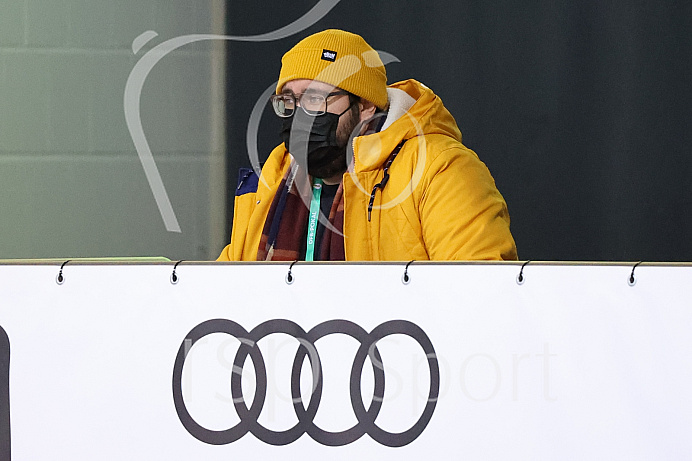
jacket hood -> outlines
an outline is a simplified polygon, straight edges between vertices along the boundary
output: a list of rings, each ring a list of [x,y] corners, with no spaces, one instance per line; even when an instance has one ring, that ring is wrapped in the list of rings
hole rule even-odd
[[[433,134],[447,136],[461,142],[461,133],[451,113],[446,109],[438,96],[431,90],[420,82],[411,79],[396,83],[388,87],[389,105],[389,112],[383,128],[380,132],[356,137],[353,142],[354,152],[354,168],[356,172],[377,169],[385,162],[392,152],[401,141],[410,139],[420,136]]]

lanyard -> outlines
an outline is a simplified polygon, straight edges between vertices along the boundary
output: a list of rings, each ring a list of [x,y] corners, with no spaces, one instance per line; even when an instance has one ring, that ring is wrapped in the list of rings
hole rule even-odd
[[[322,179],[316,178],[313,185],[313,192],[310,206],[310,210],[307,234],[307,241],[305,261],[313,261],[314,259],[315,241],[320,210],[320,204],[322,188]]]

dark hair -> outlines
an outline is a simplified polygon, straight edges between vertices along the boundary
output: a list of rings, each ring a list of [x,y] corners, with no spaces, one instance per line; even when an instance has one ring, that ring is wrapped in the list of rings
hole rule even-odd
[[[362,98],[352,93],[348,92],[349,103],[351,110],[352,114],[357,114],[359,111],[357,103],[362,99]]]
[[[356,103],[363,99],[365,99],[352,93],[348,92],[349,99],[349,103],[353,109],[354,108],[356,107]],[[376,106],[375,107],[375,114],[381,114],[386,112],[387,111]]]

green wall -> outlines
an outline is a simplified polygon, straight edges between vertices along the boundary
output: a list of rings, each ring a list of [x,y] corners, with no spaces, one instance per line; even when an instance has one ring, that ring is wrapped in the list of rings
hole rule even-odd
[[[149,49],[169,39],[193,33],[222,33],[223,8],[211,0],[204,2],[176,0],[62,0],[49,2],[34,0],[0,0],[0,259],[21,258],[133,256],[164,256],[174,259],[215,259],[225,241],[225,204],[223,118],[215,108],[223,99],[223,52],[218,43],[207,41],[188,44],[164,56],[148,75],[141,94],[141,122],[182,232],[167,232],[126,123],[123,100],[126,82],[136,63]],[[135,55],[132,48],[133,40],[149,29],[159,33]]]

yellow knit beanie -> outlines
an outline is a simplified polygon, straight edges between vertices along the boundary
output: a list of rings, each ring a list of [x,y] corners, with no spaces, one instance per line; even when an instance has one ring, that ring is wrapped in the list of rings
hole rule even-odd
[[[284,55],[276,92],[280,93],[285,83],[297,79],[307,79],[321,81],[342,89],[371,102],[381,109],[386,108],[388,100],[386,89],[386,70],[377,52],[358,35],[340,30],[332,29],[314,34],[302,40]]]

